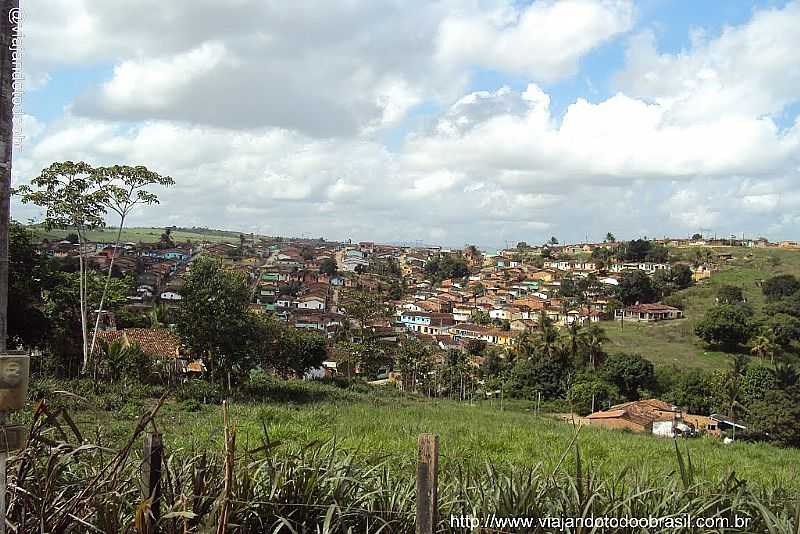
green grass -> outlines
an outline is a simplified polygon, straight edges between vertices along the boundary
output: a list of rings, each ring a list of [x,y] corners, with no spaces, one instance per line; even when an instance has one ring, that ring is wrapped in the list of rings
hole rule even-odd
[[[270,440],[280,442],[279,447],[293,448],[314,442],[334,440],[339,447],[365,457],[385,456],[397,472],[413,474],[417,438],[420,433],[431,432],[441,436],[441,461],[444,469],[455,469],[459,466],[481,467],[488,462],[501,469],[541,466],[553,469],[573,437],[573,425],[531,413],[533,403],[511,402],[512,410],[499,411],[497,404],[474,405],[402,395],[392,389],[366,393],[357,393],[323,385],[289,382],[278,396],[294,391],[303,397],[310,387],[315,399],[331,399],[297,404],[288,402],[232,403],[230,413],[237,426],[237,444],[241,451],[254,449],[261,444],[265,427]],[[777,448],[766,444],[737,443],[728,447],[712,437],[687,441],[698,480],[718,481],[735,471],[736,476],[762,487],[800,487],[800,451]],[[592,468],[613,477],[628,472],[640,480],[656,481],[673,474],[677,468],[672,441],[629,432],[584,427],[580,434],[581,453]],[[198,411],[187,411],[184,403],[168,401],[155,421],[170,451],[184,451],[187,455],[204,450],[221,450],[223,442],[221,407],[201,404]],[[91,436],[100,435],[104,446],[122,442],[134,426],[137,415],[156,401],[147,400],[108,411],[84,408],[72,411],[80,427]],[[575,458],[568,456],[564,464],[568,469]]]
[[[742,288],[745,297],[755,310],[760,310],[764,303],[764,297],[757,282],[779,274],[793,274],[800,277],[800,251],[776,249],[753,249],[737,247],[713,248],[716,253],[732,253],[735,259],[724,264],[712,277],[678,293],[684,300],[684,319],[651,324],[639,323],[626,323],[623,328],[617,323],[603,323],[610,341],[608,349],[612,352],[638,352],[660,366],[672,365],[705,369],[725,368],[728,364],[729,355],[709,348],[694,335],[695,324],[702,318],[708,308],[714,305],[718,287],[722,285],[734,285]],[[674,249],[672,255],[689,260],[694,250]]]
[[[220,242],[239,243],[239,232],[216,230],[201,230],[195,231],[175,230],[170,234],[174,242],[185,242],[189,240],[193,242]],[[154,243],[158,241],[165,228],[153,227],[132,227],[123,229],[122,242],[137,242]],[[72,231],[55,229],[49,231],[38,225],[30,226],[37,239],[47,239],[51,241],[64,239]],[[97,242],[113,242],[117,235],[117,229],[112,227],[89,232],[87,236],[89,240]]]

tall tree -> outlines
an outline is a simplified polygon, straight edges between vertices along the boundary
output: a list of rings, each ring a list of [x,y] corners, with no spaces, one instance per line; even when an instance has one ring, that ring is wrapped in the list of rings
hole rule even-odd
[[[107,202],[107,208],[119,216],[118,229],[111,258],[108,266],[104,290],[100,299],[97,316],[91,341],[89,355],[93,354],[104,305],[107,294],[115,260],[121,243],[121,236],[127,217],[136,206],[158,204],[158,197],[147,189],[154,185],[169,186],[174,184],[174,180],[168,176],[162,176],[155,172],[149,171],[145,166],[136,166],[116,165],[109,167],[101,167],[94,171],[106,181],[108,193]]]
[[[31,181],[31,185],[21,186],[18,191],[24,203],[31,203],[45,209],[44,225],[46,229],[61,228],[73,228],[79,237],[79,292],[83,357],[82,371],[86,371],[89,361],[88,324],[87,277],[86,245],[88,232],[93,229],[105,226],[105,216],[110,195],[107,177],[99,173],[88,163],[67,161],[52,164]]]
[[[182,297],[177,315],[176,330],[182,341],[195,355],[207,361],[212,375],[219,380],[238,372],[244,373],[255,364],[251,359],[259,357],[252,351],[253,323],[248,307],[250,300],[250,290],[244,275],[238,272],[225,270],[217,260],[203,257],[195,261],[181,291]]]

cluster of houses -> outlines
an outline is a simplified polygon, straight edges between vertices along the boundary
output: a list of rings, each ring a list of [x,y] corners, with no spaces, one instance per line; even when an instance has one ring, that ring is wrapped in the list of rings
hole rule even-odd
[[[536,327],[543,316],[560,326],[593,323],[603,320],[654,321],[677,319],[683,315],[679,309],[662,304],[641,304],[612,310],[607,296],[625,271],[638,270],[651,275],[670,268],[668,263],[642,262],[611,262],[604,266],[589,259],[562,259],[568,255],[582,255],[603,244],[549,245],[547,258],[529,262],[530,254],[521,260],[515,248],[486,256],[472,246],[462,250],[433,247],[411,247],[371,243],[343,243],[307,239],[243,238],[239,244],[225,243],[169,244],[126,243],[119,247],[106,243],[91,243],[83,245],[91,263],[100,269],[106,268],[113,257],[115,270],[135,278],[135,292],[129,296],[131,309],[145,309],[159,302],[170,307],[180,302],[183,279],[197,256],[208,255],[218,258],[227,269],[243,272],[252,285],[252,310],[272,314],[295,327],[316,330],[331,339],[348,319],[346,307],[339,301],[342,288],[385,293],[390,279],[405,289],[384,302],[389,313],[367,325],[386,339],[396,339],[402,334],[418,336],[446,347],[462,346],[471,339],[510,347],[521,332]],[[425,266],[452,254],[469,267],[468,277],[432,282]],[[599,286],[577,305],[561,295],[561,283],[567,277],[574,279],[593,275]],[[42,244],[55,256],[78,254],[78,247],[69,241]],[[394,265],[395,269],[389,278],[372,267],[377,263]],[[703,277],[711,270],[703,266],[693,268],[695,276]]]

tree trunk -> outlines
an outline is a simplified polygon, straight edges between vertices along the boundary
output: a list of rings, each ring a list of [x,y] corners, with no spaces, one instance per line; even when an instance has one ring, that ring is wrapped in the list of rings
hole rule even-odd
[[[88,305],[87,300],[87,292],[86,263],[84,260],[84,241],[83,232],[78,224],[77,231],[79,239],[79,290],[82,340],[82,351],[83,359],[80,374],[85,374],[87,370],[89,357],[88,350],[88,335],[87,328],[88,318],[87,309]]]
[[[124,214],[121,218],[113,252],[110,260],[103,291],[98,309],[98,312],[93,332],[89,353],[93,354],[100,321],[112,274],[112,271],[115,257],[120,244],[122,228],[123,228],[125,218]]]
[[[2,177],[0,188],[0,352],[5,352],[7,345],[8,275],[9,277],[8,248],[8,239],[10,216],[10,194],[14,133],[13,129],[14,103],[13,98],[15,75],[19,75],[15,68],[16,64],[13,60],[13,55],[19,53],[13,45],[12,38],[19,36],[17,25],[13,19],[12,14],[19,13],[19,0],[0,0],[0,61],[0,159],[0,170]]]

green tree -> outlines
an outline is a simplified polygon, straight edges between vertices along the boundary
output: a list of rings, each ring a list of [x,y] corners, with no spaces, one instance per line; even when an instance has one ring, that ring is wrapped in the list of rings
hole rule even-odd
[[[604,241],[608,243],[614,243],[616,242],[616,238],[614,234],[610,232],[608,232],[605,237]]]
[[[678,369],[672,369],[671,374],[672,382],[669,388],[665,393],[664,398],[675,405],[688,408],[689,413],[707,415],[721,409],[720,394],[720,381],[713,375],[697,369],[692,369],[685,371]]]
[[[749,341],[752,329],[749,315],[742,307],[728,304],[722,304],[710,308],[699,322],[695,325],[695,334],[707,343],[720,345],[729,349]]]
[[[622,301],[625,305],[630,305],[637,302],[642,303],[652,303],[656,298],[656,292],[652,284],[651,280],[646,273],[640,270],[625,271],[620,278],[617,288],[617,298]]]
[[[586,356],[589,364],[593,370],[597,370],[603,363],[607,355],[604,350],[603,345],[610,340],[603,329],[597,325],[590,325],[585,329],[581,341],[582,349]]]
[[[675,264],[671,266],[670,271],[671,279],[678,289],[685,289],[693,284],[692,272],[689,266],[681,263],[682,264]]]
[[[49,263],[46,258],[32,242],[32,233],[22,225],[12,221],[9,227],[9,269],[8,292],[8,346],[43,347],[49,327],[48,319],[42,310],[42,293],[49,277]]]
[[[736,304],[744,301],[744,295],[741,287],[729,285],[721,285],[717,290],[717,302],[724,304]]]
[[[767,304],[764,308],[764,313],[768,316],[778,314],[780,313],[790,315],[794,317],[800,318],[800,290],[788,296]]]
[[[793,341],[800,341],[800,319],[789,314],[778,313],[767,318],[765,322],[765,326],[772,335],[772,340],[784,350],[789,348]]]
[[[746,407],[752,406],[755,402],[763,399],[768,391],[776,387],[775,373],[771,369],[762,365],[753,365],[747,367],[742,378],[741,390],[742,404]]]
[[[251,351],[254,334],[252,314],[248,310],[250,299],[250,289],[243,274],[223,269],[220,263],[213,258],[203,257],[193,262],[181,292],[182,299],[177,313],[176,330],[182,341],[196,357],[200,357],[209,363],[209,370],[215,379],[229,378],[233,375],[247,373],[254,365],[253,359],[258,356]]]
[[[613,385],[598,379],[588,381],[577,382],[572,385],[567,393],[567,400],[572,410],[579,415],[584,416],[592,412],[594,407],[595,411],[602,409],[617,403],[621,400],[618,392]]]
[[[324,258],[320,264],[320,268],[319,269],[321,273],[326,275],[331,276],[335,275],[338,269],[338,266],[336,262],[333,258]]]
[[[158,204],[158,197],[148,189],[156,185],[167,187],[174,184],[174,180],[167,176],[162,176],[142,166],[115,165],[110,167],[101,167],[94,170],[95,174],[99,175],[104,183],[107,194],[105,202],[107,210],[111,210],[118,215],[119,219],[114,248],[107,270],[104,290],[100,298],[97,315],[90,345],[89,353],[93,354],[102,314],[113,270],[114,262],[121,244],[121,236],[126,220],[130,214],[137,206]]]
[[[783,390],[773,389],[766,392],[763,399],[757,401],[750,407],[748,419],[752,430],[761,434],[774,443],[787,447],[800,447],[800,385],[795,385]]]
[[[609,356],[602,366],[601,373],[605,380],[615,385],[624,396],[631,400],[637,400],[639,396],[639,390],[645,389],[652,390],[655,384],[654,369],[653,364],[648,360],[637,354],[630,354],[619,353]]]
[[[423,391],[430,388],[430,377],[433,370],[433,357],[431,347],[414,338],[410,338],[402,343],[396,355],[395,368],[401,373],[403,388],[409,391]]]
[[[88,334],[89,306],[87,298],[87,251],[85,245],[88,231],[105,226],[104,217],[107,211],[107,205],[110,195],[107,176],[98,172],[88,163],[67,161],[52,164],[31,180],[31,184],[22,186],[17,191],[23,203],[31,203],[45,209],[43,224],[48,231],[54,228],[64,229],[69,228],[74,229],[79,239],[79,291],[76,296],[80,306],[80,330],[82,341],[82,373],[87,370],[90,355]]]
[[[762,291],[768,301],[773,302],[792,295],[800,291],[800,283],[794,275],[788,274],[783,274],[772,277],[766,280],[762,286]]]
[[[83,367],[83,347],[82,329],[85,325],[82,320],[82,308],[79,295],[83,292],[88,302],[99,302],[100,296],[104,289],[104,280],[96,272],[90,272],[85,278],[78,272],[57,272],[52,274],[49,288],[45,293],[44,310],[51,328],[47,338],[47,344],[53,357],[54,373],[61,375],[73,376],[86,371]],[[127,296],[132,290],[132,280],[128,278],[119,279],[113,278],[109,284],[106,301],[106,309],[113,312],[120,310],[127,302]]]
[[[762,333],[754,337],[751,341],[751,346],[750,353],[754,356],[763,359],[768,359],[773,363],[775,356],[779,349],[779,347],[774,341],[772,333],[768,330],[764,330]]]
[[[303,377],[305,373],[311,369],[320,368],[327,355],[325,338],[320,333],[282,325],[274,345],[276,349],[273,354],[267,354],[267,360],[270,366],[284,374],[292,374],[298,377]],[[271,325],[261,332],[265,339],[269,340],[275,333]]]

